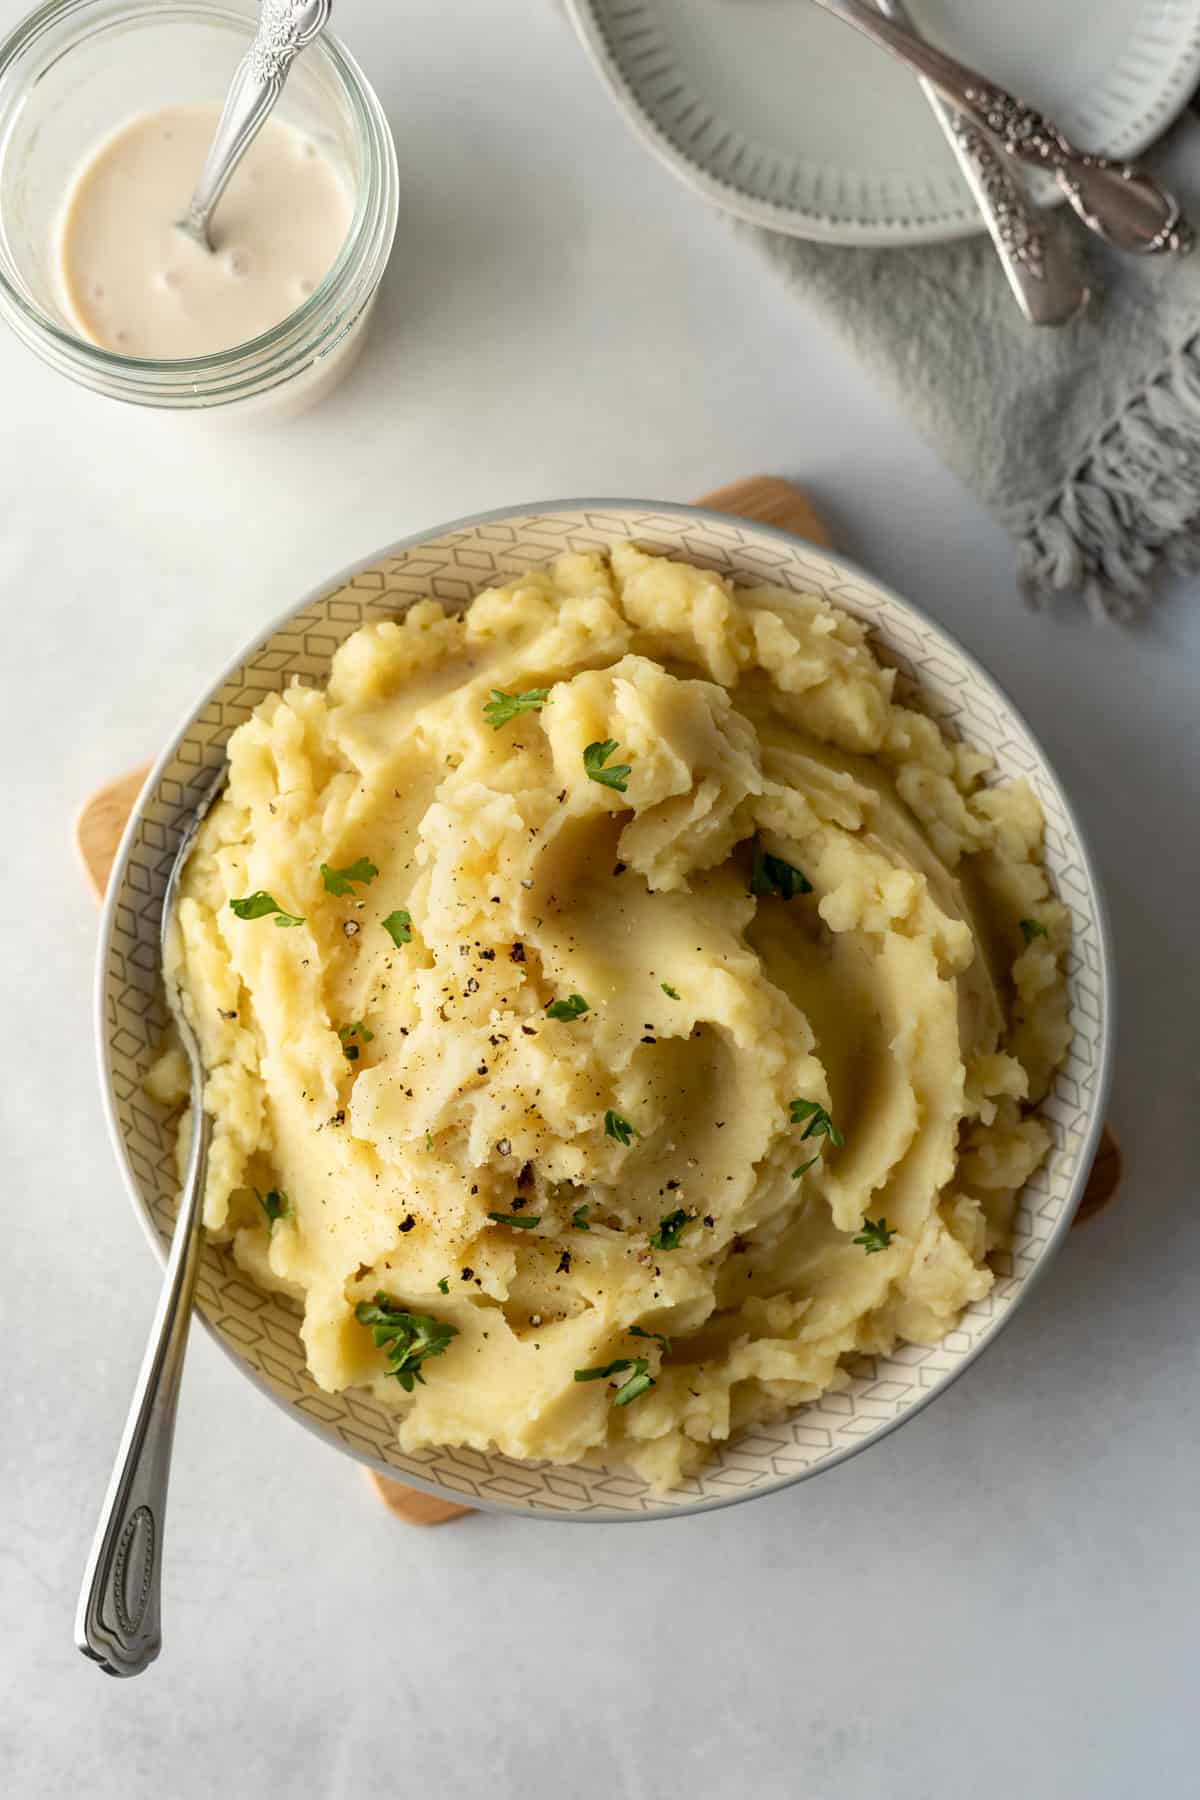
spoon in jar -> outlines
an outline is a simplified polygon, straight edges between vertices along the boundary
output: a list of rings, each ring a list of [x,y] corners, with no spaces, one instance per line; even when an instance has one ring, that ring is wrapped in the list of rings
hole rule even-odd
[[[1195,237],[1176,200],[1144,168],[1078,150],[1053,121],[861,0],[814,0],[816,4],[904,62],[941,94],[956,112],[996,140],[1007,155],[1051,173],[1070,206],[1085,227],[1118,250],[1136,254],[1190,251]]]
[[[141,1673],[160,1653],[163,1531],[176,1411],[202,1245],[202,1205],[212,1125],[203,1105],[204,1073],[199,1042],[184,1009],[177,981],[168,973],[167,948],[174,921],[180,878],[201,823],[226,784],[227,768],[221,772],[182,834],[164,891],[160,924],[160,952],[169,1008],[190,1066],[191,1143],[160,1299],[84,1576],[75,1623],[76,1646],[110,1675],[128,1677]]]
[[[218,125],[196,188],[179,227],[209,252],[214,248],[210,233],[211,217],[236,168],[276,104],[295,56],[318,36],[329,20],[333,0],[262,0],[255,38],[232,78]]]

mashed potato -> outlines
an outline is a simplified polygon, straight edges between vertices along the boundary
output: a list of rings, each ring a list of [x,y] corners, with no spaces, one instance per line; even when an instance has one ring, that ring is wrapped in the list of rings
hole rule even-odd
[[[847,1355],[939,1340],[993,1283],[987,1257],[1007,1237],[1015,1194],[1046,1152],[1048,1132],[1031,1114],[1069,1040],[1061,963],[1070,927],[1040,868],[1041,808],[1024,782],[986,787],[989,759],[893,698],[893,673],[876,661],[861,625],[816,597],[768,587],[735,589],[715,574],[620,546],[608,557],[569,554],[450,615],[432,600],[353,634],[336,654],[327,690],[298,686],[265,699],[229,742],[230,786],[204,825],[186,872],[170,954],[203,1046],[214,1131],[205,1220],[254,1280],[300,1299],[309,1368],[326,1390],[364,1384],[395,1407],[403,1447],[458,1444],[562,1463],[614,1459],[667,1486],[731,1433],[843,1385]],[[178,1086],[169,1055],[154,1078],[162,1098]]]

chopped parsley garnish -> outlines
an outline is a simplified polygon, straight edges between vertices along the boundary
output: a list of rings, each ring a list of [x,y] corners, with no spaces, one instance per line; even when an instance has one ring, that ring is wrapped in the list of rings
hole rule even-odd
[[[374,1033],[368,1029],[361,1020],[350,1025],[338,1028],[338,1036],[348,1060],[357,1061],[359,1057],[359,1046],[349,1041],[356,1036],[365,1044],[373,1040]]]
[[[867,1255],[885,1250],[897,1232],[887,1226],[886,1219],[881,1217],[877,1222],[865,1218],[862,1232],[852,1240],[854,1244],[862,1246]]]
[[[260,890],[242,898],[230,898],[230,907],[239,919],[254,920],[274,914],[276,927],[284,928],[297,926],[304,922],[303,916],[289,915],[278,903],[270,893]]]
[[[630,1143],[631,1137],[641,1135],[633,1125],[621,1115],[610,1109],[605,1112],[605,1135],[614,1139],[622,1146],[627,1147]]]
[[[812,892],[812,885],[799,869],[764,850],[760,838],[757,833],[752,841],[752,869],[750,881],[750,892],[757,897],[779,897],[788,902],[799,895]]]
[[[834,1123],[828,1112],[820,1103],[803,1099],[794,1099],[789,1104],[790,1120],[793,1125],[808,1121],[806,1128],[802,1134],[802,1141],[810,1138],[826,1136],[836,1149],[844,1146],[844,1136]]]
[[[255,1189],[256,1196],[271,1226],[279,1219],[289,1216],[291,1210],[289,1198],[284,1190],[270,1190],[264,1194]]]
[[[664,1354],[670,1354],[671,1340],[666,1334],[648,1331],[636,1325],[629,1328],[629,1334],[637,1337],[656,1341],[662,1346]]]
[[[541,1223],[541,1215],[531,1216],[522,1216],[510,1213],[496,1212],[489,1212],[487,1216],[491,1220],[497,1223],[520,1229],[532,1229]]]
[[[678,991],[669,983],[663,982],[660,989],[671,999],[678,1001],[681,997]]]
[[[670,1250],[679,1247],[683,1231],[692,1221],[687,1212],[682,1209],[677,1209],[661,1218],[656,1230],[651,1236],[649,1242],[652,1247],[661,1250]]]
[[[546,1009],[547,1015],[553,1019],[565,1022],[573,1021],[589,1011],[589,1005],[579,994],[572,994],[568,999],[551,1002]]]
[[[590,1231],[591,1228],[587,1218],[591,1203],[585,1203],[578,1207],[572,1216],[571,1223],[574,1228],[583,1231]]]
[[[574,1380],[578,1382],[605,1379],[615,1374],[630,1371],[628,1379],[619,1386],[614,1396],[614,1403],[619,1406],[626,1406],[656,1384],[648,1372],[648,1362],[643,1358],[618,1358],[603,1366],[574,1371]]]
[[[605,764],[618,747],[617,739],[592,742],[583,750],[583,762],[586,773],[591,780],[622,793],[626,790],[627,780],[631,772],[631,765],[612,765],[606,768]]]
[[[449,1283],[447,1277],[441,1277],[437,1284],[439,1291],[444,1295],[448,1295],[449,1291]]]
[[[500,728],[521,713],[540,710],[548,698],[550,689],[542,688],[511,694],[495,689],[490,690],[490,697],[483,709],[484,718],[495,730]]]
[[[426,1129],[425,1136],[425,1146],[426,1152],[432,1152],[433,1148],[433,1139],[430,1131]]]
[[[368,857],[360,857],[355,862],[341,869],[335,869],[324,863],[319,865],[325,891],[339,897],[354,893],[354,883],[368,884],[375,879],[379,872],[377,867]]]
[[[633,1370],[628,1379],[618,1389],[614,1397],[614,1404],[621,1407],[627,1406],[656,1384],[655,1379],[649,1375],[646,1359],[634,1359]]]
[[[395,1307],[385,1294],[379,1292],[373,1303],[361,1302],[355,1307],[355,1316],[360,1324],[371,1327],[375,1345],[387,1352],[388,1375],[396,1377],[405,1392],[413,1392],[414,1381],[425,1383],[420,1365],[424,1360],[444,1353],[458,1328],[427,1315],[412,1313]]]
[[[1026,945],[1031,944],[1037,937],[1049,937],[1047,927],[1038,920],[1030,918],[1022,918],[1019,923]]]
[[[796,1169],[792,1171],[792,1179],[799,1179],[813,1166],[820,1160],[819,1154],[812,1157]]]
[[[381,921],[383,928],[387,931],[395,946],[399,948],[412,941],[411,916],[406,910],[395,910]]]

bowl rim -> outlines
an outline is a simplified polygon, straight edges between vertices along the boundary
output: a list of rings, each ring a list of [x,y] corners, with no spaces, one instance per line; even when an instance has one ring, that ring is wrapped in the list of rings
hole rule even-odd
[[[1003,1309],[950,1371],[897,1415],[817,1463],[748,1490],[647,1511],[592,1510],[580,1512],[517,1508],[492,1498],[472,1498],[468,1509],[533,1520],[578,1524],[649,1523],[713,1512],[783,1491],[840,1466],[891,1435],[954,1385],[994,1342],[1054,1262],[1073,1223],[1104,1125],[1115,1056],[1118,988],[1109,911],[1090,842],[1050,757],[1020,708],[974,654],[940,621],[844,555],[783,528],[697,504],[631,498],[583,497],[514,504],[462,516],[414,532],[357,560],[311,589],[260,627],[189,707],[151,767],[124,828],[106,887],[100,920],[94,976],[93,1017],[102,1106],[109,1137],[133,1211],[161,1268],[170,1252],[149,1218],[128,1158],[119,1123],[107,1047],[106,995],[108,948],[130,854],[141,824],[143,807],[197,717],[256,650],[296,617],[359,575],[430,540],[514,518],[560,513],[640,512],[703,518],[719,525],[733,522],[780,543],[814,552],[930,626],[1025,731],[1045,764],[1076,842],[1094,912],[1100,955],[1096,976],[1102,1003],[1102,1034],[1089,1123],[1075,1154],[1067,1199],[1035,1262]],[[195,1301],[192,1310],[209,1336],[255,1388],[324,1443],[389,1480],[459,1504],[467,1503],[452,1487],[395,1467],[332,1436],[322,1424],[291,1406],[228,1344]],[[857,618],[853,605],[834,601]]]

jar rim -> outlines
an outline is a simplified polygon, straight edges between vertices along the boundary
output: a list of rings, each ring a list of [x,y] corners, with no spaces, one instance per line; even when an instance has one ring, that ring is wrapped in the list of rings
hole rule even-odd
[[[398,169],[395,144],[380,102],[358,63],[328,28],[304,53],[319,56],[328,64],[345,98],[357,135],[364,173],[357,186],[353,216],[334,264],[302,304],[265,332],[222,351],[175,359],[135,358],[98,345],[61,325],[11,278],[0,260],[0,310],[29,347],[62,373],[120,399],[159,407],[221,405],[275,388],[331,350],[358,320],[374,293],[391,252],[398,211]],[[178,19],[253,30],[253,12],[224,0],[88,0],[46,0],[0,42],[0,89],[45,33],[78,17],[78,30],[65,53],[113,26],[140,22],[159,25]],[[0,143],[0,171],[6,148]]]

